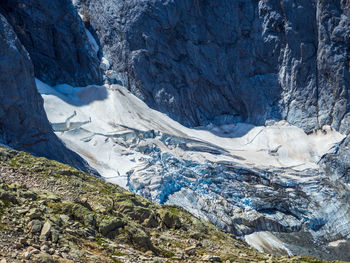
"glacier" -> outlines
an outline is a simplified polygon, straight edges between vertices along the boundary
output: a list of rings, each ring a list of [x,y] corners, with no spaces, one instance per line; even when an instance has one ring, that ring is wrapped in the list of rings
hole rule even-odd
[[[245,123],[227,124],[220,126],[209,125],[195,128],[188,128],[173,120],[163,113],[153,110],[124,87],[117,85],[74,87],[65,84],[52,87],[36,79],[36,85],[44,100],[44,108],[53,127],[58,124],[66,123],[66,119],[71,116],[69,125],[64,129],[55,133],[68,147],[80,155],[108,181],[122,186],[155,202],[181,206],[196,216],[211,222],[225,230],[238,236],[260,251],[277,254],[304,254],[329,259],[350,259],[350,254],[346,254],[350,247],[350,208],[344,183],[332,181],[321,169],[319,163],[325,154],[335,152],[345,136],[327,126],[308,135],[303,130],[284,121],[268,120],[263,127]]]

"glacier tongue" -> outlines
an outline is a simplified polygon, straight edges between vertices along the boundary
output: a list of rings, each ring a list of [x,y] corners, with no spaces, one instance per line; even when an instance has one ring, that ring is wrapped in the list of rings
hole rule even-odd
[[[300,129],[282,121],[259,127],[242,123],[217,127],[211,126],[194,129],[187,128],[169,118],[164,114],[151,109],[143,102],[134,96],[126,89],[117,85],[76,88],[66,85],[51,87],[37,79],[37,87],[43,98],[45,110],[53,127],[62,127],[56,133],[68,147],[82,156],[108,181],[118,184],[155,202],[180,205],[197,216],[212,222],[223,229],[243,237],[253,246],[262,251],[290,254],[302,253],[331,259],[339,256],[335,245],[337,240],[342,240],[341,245],[347,244],[350,234],[350,212],[348,198],[342,191],[341,183],[335,186],[319,168],[318,162],[325,153],[331,151],[345,137],[327,127],[308,136]],[[266,238],[272,242],[262,242]],[[300,235],[305,238],[300,242]]]

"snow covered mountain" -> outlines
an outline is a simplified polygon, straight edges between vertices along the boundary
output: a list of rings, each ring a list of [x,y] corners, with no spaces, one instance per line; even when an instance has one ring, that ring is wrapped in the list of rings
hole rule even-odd
[[[350,259],[350,147],[349,51],[350,9],[349,1],[341,0],[236,0],[199,1],[189,0],[150,0],[130,1],[108,0],[5,0],[0,3],[0,143],[73,165],[82,170],[91,171],[82,157],[108,181],[122,186],[155,202],[182,206],[193,214],[243,238],[258,250],[278,254],[306,254],[328,259]]]

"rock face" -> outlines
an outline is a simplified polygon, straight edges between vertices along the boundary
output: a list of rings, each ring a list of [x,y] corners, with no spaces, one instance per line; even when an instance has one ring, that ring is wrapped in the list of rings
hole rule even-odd
[[[0,143],[5,144],[20,150],[27,150],[36,154],[67,163],[84,170],[88,170],[88,166],[78,155],[67,149],[61,141],[54,134],[46,116],[43,106],[43,101],[36,88],[34,77],[33,67],[28,53],[20,42],[12,28],[3,16],[0,14],[0,117]]]
[[[319,41],[317,58],[319,97],[319,111],[320,123],[331,123],[334,128],[339,128],[342,133],[348,134],[350,131],[349,95],[350,81],[349,63],[350,53],[349,47],[350,41],[350,1],[335,1],[319,0],[317,4],[318,28]]]
[[[70,0],[57,0],[53,1],[39,0],[8,0],[0,2],[0,10],[4,15],[12,26],[18,37],[29,53],[34,65],[35,76],[43,81],[52,85],[62,83],[66,83],[76,86],[85,86],[89,84],[99,84],[102,80],[102,76],[99,67],[99,62],[97,55],[89,41],[83,22],[76,11]]]
[[[103,49],[103,55],[108,60],[106,76],[109,81],[120,81],[151,107],[167,113],[173,118],[188,126],[202,125],[211,122],[218,124],[244,121],[262,125],[267,118],[284,119],[302,128],[307,132],[327,124],[345,133],[349,128],[349,104],[347,91],[349,87],[349,18],[350,6],[348,1],[329,0],[288,0],[284,1],[266,0],[232,1],[228,0],[208,1],[189,0],[173,1],[126,1],[110,0],[106,1],[86,0],[74,1],[81,11],[89,14],[91,27],[95,29]]]

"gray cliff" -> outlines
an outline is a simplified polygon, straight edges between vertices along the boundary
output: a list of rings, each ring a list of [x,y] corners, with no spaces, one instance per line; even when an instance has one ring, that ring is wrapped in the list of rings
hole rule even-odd
[[[173,118],[188,126],[204,125],[212,122],[219,124],[243,121],[261,125],[268,119],[285,119],[309,132],[326,124],[344,133],[349,132],[349,56],[350,6],[348,1],[332,0],[266,0],[262,1],[252,0],[237,1],[227,0],[208,1],[204,0],[183,0],[173,1],[153,0],[130,1],[108,0],[104,1],[88,0],[73,1],[81,12],[89,15],[90,27],[94,29],[103,48],[103,56],[110,62],[105,66],[107,82],[121,82],[153,108],[165,112]]]
[[[99,84],[102,80],[102,75],[99,66],[99,60],[96,53],[91,46],[88,39],[83,22],[76,11],[70,0],[49,1],[45,0],[6,0],[0,2],[0,11],[7,19],[12,26],[18,37],[23,45],[29,53],[34,65],[35,76],[41,80],[51,85],[66,83],[75,86],[85,86],[91,84]]]
[[[33,66],[28,53],[17,37],[11,26],[0,13],[0,116],[0,143],[7,145],[16,149],[29,151],[37,155],[46,157],[57,160],[64,163],[70,164],[85,171],[93,172],[84,160],[75,153],[67,149],[61,141],[56,136],[53,132],[45,113],[43,106],[43,101],[40,95],[37,91],[34,76]]]

